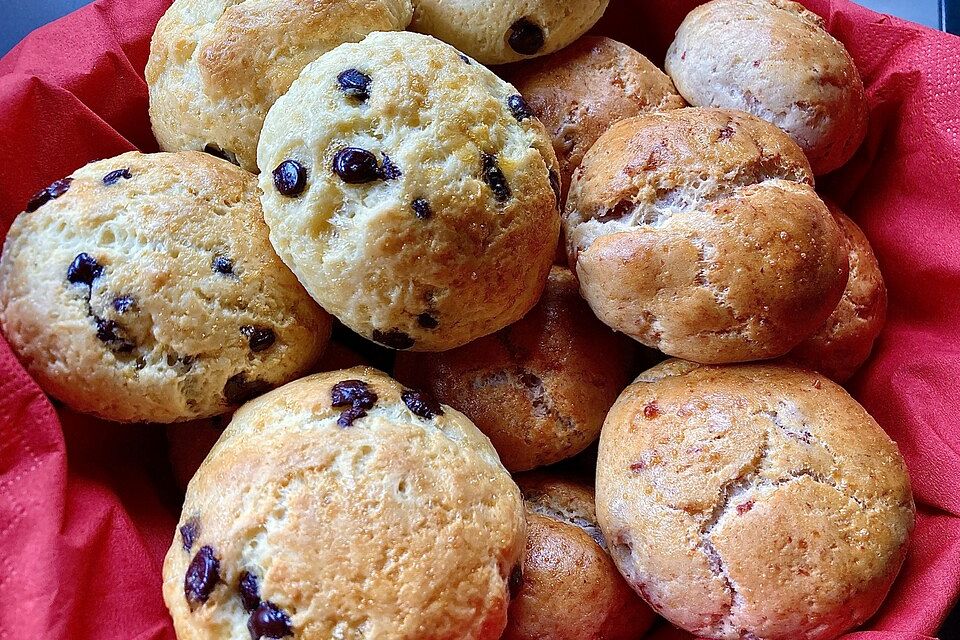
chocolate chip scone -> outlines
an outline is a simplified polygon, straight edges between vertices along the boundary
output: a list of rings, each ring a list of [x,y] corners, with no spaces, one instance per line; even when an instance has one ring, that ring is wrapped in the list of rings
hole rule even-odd
[[[160,21],[154,33],[145,75],[150,91],[150,115],[155,136],[165,151],[204,150],[235,162],[248,171],[257,171],[256,150],[263,121],[272,104],[287,91],[302,69],[320,55],[345,42],[357,42],[373,31],[403,30],[412,18],[411,0],[259,0],[251,3],[232,0],[176,0]]]
[[[575,176],[566,205],[564,223],[571,267],[575,266],[583,295],[599,318],[608,325],[670,355],[706,363],[738,362],[782,356],[811,334],[825,321],[840,300],[848,274],[848,257],[841,230],[813,188],[813,176],[802,150],[780,129],[750,114],[730,110],[686,108],[634,117],[613,125],[587,153]]]
[[[534,305],[543,288],[559,234],[557,160],[544,129],[512,87],[453,48],[427,36],[410,33],[374,33],[359,44],[344,44],[311,64],[268,114],[259,148],[263,207],[275,249],[317,301],[352,330],[390,348],[432,351],[452,348],[493,332],[519,319]]]
[[[617,334],[598,321],[579,295],[576,279],[568,268],[553,266],[541,301],[522,319],[497,333],[474,341],[462,347],[440,353],[402,353],[397,356],[396,375],[403,382],[432,391],[438,399],[463,411],[492,441],[507,468],[515,472],[555,463],[581,452],[598,438],[605,414],[631,378],[632,359],[636,351],[628,338]]]
[[[291,637],[301,640],[340,638],[377,638],[381,640],[496,640],[504,629],[509,598],[508,581],[520,561],[526,534],[522,496],[485,437],[463,415],[397,383],[372,368],[357,368],[311,376],[280,388],[242,407],[189,485],[179,529],[164,563],[164,595],[180,640],[212,640]]]
[[[654,613],[626,584],[609,555],[595,515],[593,491],[587,486],[560,476],[535,473],[518,476],[517,481],[523,494],[527,513],[528,533],[522,573],[515,582],[516,596],[510,605],[507,628],[501,640],[636,640],[644,636],[654,620]]]
[[[502,64],[554,52],[570,44],[586,32],[602,17],[609,0],[501,0],[492,3],[484,0],[417,0],[411,29],[434,36],[451,44],[485,64]]]
[[[262,216],[255,177],[224,161],[199,152],[144,155],[133,152],[88,165],[40,192],[11,226],[0,262],[0,319],[5,335],[28,371],[44,390],[77,410],[117,421],[175,422],[220,414],[255,395],[303,374],[317,361],[329,337],[331,322],[273,252]]]
[[[776,124],[790,135],[806,153],[815,174],[825,174],[843,165],[852,156],[863,140],[867,130],[868,108],[863,83],[852,58],[844,46],[827,31],[823,19],[800,4],[789,0],[713,0],[694,9],[683,21],[667,54],[665,66],[679,91],[690,104],[743,110]]]
[[[632,586],[662,616],[699,637],[729,640],[831,640],[867,620],[881,605],[905,557],[916,514],[906,467],[897,447],[867,412],[839,386],[817,373],[780,365],[705,366],[673,359],[645,372],[624,392],[608,416],[600,440],[596,492],[597,517],[615,562]]]

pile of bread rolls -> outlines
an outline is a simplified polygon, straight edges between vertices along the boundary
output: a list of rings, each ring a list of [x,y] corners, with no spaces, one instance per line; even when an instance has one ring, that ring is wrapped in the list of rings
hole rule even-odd
[[[905,557],[915,512],[907,471],[896,445],[841,386],[867,359],[884,323],[887,296],[877,260],[859,227],[815,190],[815,178],[845,165],[866,135],[868,103],[854,61],[817,15],[788,0],[712,0],[687,15],[666,55],[665,72],[628,45],[587,33],[607,9],[607,0],[412,0],[176,0],[157,26],[146,71],[153,128],[163,153],[131,153],[89,164],[37,193],[11,227],[0,260],[0,325],[25,367],[54,400],[110,421],[167,423],[174,472],[187,485],[182,517],[164,565],[163,594],[181,640],[285,638],[304,640],[632,640],[644,637],[658,616],[703,639],[828,640],[862,624],[880,607]]]

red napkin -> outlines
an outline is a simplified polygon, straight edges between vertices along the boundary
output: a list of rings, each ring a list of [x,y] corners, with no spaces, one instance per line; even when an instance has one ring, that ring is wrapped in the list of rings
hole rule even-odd
[[[807,0],[854,55],[867,86],[871,108],[870,132],[862,149],[846,168],[820,181],[820,188],[839,202],[862,225],[877,251],[890,291],[890,318],[871,360],[849,388],[899,444],[910,468],[919,510],[916,533],[907,562],[886,604],[863,632],[848,635],[849,640],[912,640],[933,635],[960,592],[960,311],[960,39],[863,9],[847,0]],[[171,477],[162,427],[109,425],[52,405],[18,363],[5,341],[0,340],[0,591],[0,638],[174,639],[160,593],[162,557],[171,539],[181,501]],[[151,32],[170,0],[101,0],[32,34],[0,62],[0,234],[5,231],[33,193],[88,162],[132,149],[155,150],[147,115],[147,94],[143,76]],[[615,0],[597,31],[628,42],[659,63],[679,21],[697,2],[690,0]],[[653,638],[689,638],[662,623]]]

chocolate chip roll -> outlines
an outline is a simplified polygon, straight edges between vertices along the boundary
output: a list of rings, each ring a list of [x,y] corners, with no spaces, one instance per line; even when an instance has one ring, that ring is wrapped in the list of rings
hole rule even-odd
[[[373,31],[405,30],[413,15],[410,0],[260,0],[252,3],[221,0],[176,0],[162,17],[154,33],[145,73],[150,95],[150,116],[154,134],[164,151],[203,150],[236,163],[248,171],[257,172],[256,152],[263,121],[271,105],[286,92],[305,66],[324,53],[345,42],[357,42]]]
[[[630,588],[618,572],[606,549],[606,545],[596,519],[593,493],[589,486],[556,475],[533,473],[516,477],[526,502],[528,535],[522,571],[514,580],[516,595],[510,604],[507,628],[501,640],[638,640],[647,632],[655,617],[652,611]]]
[[[309,296],[271,248],[254,177],[225,161],[197,152],[145,155],[133,152],[87,165],[37,194],[10,228],[0,260],[0,326],[26,369],[46,392],[79,411],[122,422],[176,422],[218,415],[269,389],[306,373],[318,360],[330,335],[331,319]]]
[[[605,414],[629,380],[634,350],[629,339],[615,334],[597,320],[579,295],[576,280],[567,268],[554,266],[542,298],[530,313],[508,328],[454,350],[429,354],[399,353],[395,372],[400,380],[429,390],[442,401],[463,410],[490,439],[508,470],[520,471],[551,464],[575,455],[596,440]]]
[[[520,560],[526,533],[522,496],[485,437],[463,415],[366,367],[309,376],[242,406],[189,485],[179,526],[163,565],[163,593],[179,639],[376,637],[386,640],[497,640],[505,627],[509,597],[508,579]]]
[[[601,436],[597,469],[596,502],[598,520],[617,566],[636,591],[662,616],[699,637],[712,639],[831,640],[870,618],[882,603],[905,557],[916,514],[907,470],[897,447],[867,412],[839,386],[817,373],[776,364],[708,366],[672,359],[642,374],[620,397],[607,417]]]
[[[783,356],[821,326],[839,302],[848,276],[847,253],[840,228],[813,189],[813,175],[801,149],[777,127],[747,113],[715,109],[680,109],[623,120],[609,129],[586,155],[574,178],[566,206],[564,224],[571,266],[575,266],[583,295],[599,318],[608,325],[670,355],[707,363],[735,362]]]
[[[788,354],[790,360],[818,371],[840,383],[848,381],[870,356],[874,343],[880,334],[886,321],[887,291],[878,261],[868,240],[861,229],[833,202],[825,201],[843,231],[849,255],[850,273],[843,296],[833,312],[819,329]]]
[[[552,53],[570,44],[591,28],[602,17],[609,0],[580,0],[573,2],[562,0],[498,0],[492,3],[481,0],[417,0],[411,29],[432,35],[450,44],[484,64],[501,64]]]
[[[667,54],[665,66],[679,91],[690,104],[743,110],[776,124],[790,135],[806,153],[815,174],[820,175],[837,169],[849,160],[864,139],[867,126],[868,112],[863,83],[853,60],[842,43],[828,33],[821,18],[798,3],[785,0],[713,0],[694,9],[682,23]]]
[[[463,59],[457,50],[428,36],[410,33],[375,33],[358,44],[344,44],[313,62],[268,113],[259,148],[264,211],[274,247],[315,299],[355,332],[391,349],[433,351],[453,348],[498,330],[521,318],[537,301],[549,271],[559,234],[557,161],[546,132],[514,89],[482,66]]]

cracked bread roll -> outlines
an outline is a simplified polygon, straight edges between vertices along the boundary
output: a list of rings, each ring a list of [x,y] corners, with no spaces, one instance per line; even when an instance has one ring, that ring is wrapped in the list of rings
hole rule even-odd
[[[163,594],[180,640],[239,640],[292,637],[302,640],[367,637],[385,640],[497,640],[505,627],[509,599],[508,580],[520,561],[526,537],[522,496],[488,441],[464,415],[398,383],[372,368],[356,368],[304,377],[241,407],[188,487],[179,527],[163,565]]]
[[[840,387],[819,374],[782,365],[707,366],[672,359],[644,373],[621,395],[604,423],[598,458],[596,498],[598,521],[621,573],[655,610],[676,625],[704,638],[728,640],[830,640],[869,619],[882,603],[906,555],[915,512],[907,470],[896,445],[862,407]]]
[[[790,352],[789,357],[792,361],[820,372],[841,384],[850,379],[869,357],[875,341],[881,332],[886,321],[887,291],[878,261],[863,231],[831,201],[826,203],[843,231],[849,254],[850,273],[842,299],[830,316],[818,330]]]
[[[565,0],[499,0],[493,3],[483,0],[416,0],[411,29],[434,36],[450,44],[484,64],[501,64],[552,53],[570,44],[590,29],[603,15],[609,0],[579,0],[572,2]]]
[[[379,344],[398,350],[438,351],[454,348],[496,331],[521,318],[539,299],[552,262],[559,234],[557,161],[548,137],[516,90],[485,68],[462,57],[456,49],[430,37],[412,33],[373,33],[361,43],[342,45],[311,64],[268,114],[259,148],[262,200],[272,243],[313,297],[348,327]]]
[[[520,475],[516,478],[525,499],[528,533],[521,580],[509,608],[507,628],[501,640],[639,640],[651,626],[655,616],[648,606],[632,591],[618,572],[606,549],[606,545],[596,520],[593,491],[586,485],[555,475],[536,473]]]
[[[611,331],[596,319],[579,295],[576,280],[567,268],[556,266],[552,269],[545,290],[537,306],[521,320],[497,333],[450,351],[429,354],[399,353],[395,369],[399,380],[417,387],[429,389],[438,399],[461,409],[491,439],[506,467],[512,471],[522,471],[557,462],[579,453],[597,439],[605,414],[630,379],[633,351],[631,341]]]
[[[253,396],[308,372],[325,349],[331,330],[331,318],[317,306],[272,249],[260,205],[255,177],[227,162],[199,152],[144,154],[132,152],[90,164],[39,192],[9,230],[0,262],[0,323],[9,342],[41,389],[79,411],[122,422],[177,422],[222,414]]]
[[[560,166],[562,201],[565,201],[572,175],[585,154],[601,135],[615,122],[647,112],[682,108],[686,103],[677,92],[670,78],[644,56],[626,45],[605,37],[585,36],[570,46],[552,55],[507,69],[507,77],[517,88],[550,134]]]
[[[256,149],[264,119],[274,102],[285,93],[304,67],[324,53],[345,42],[357,42],[373,31],[405,30],[413,15],[410,0],[186,0],[176,0],[162,17],[154,33],[145,74],[149,89],[151,121],[154,133],[163,151],[204,150],[236,163],[248,171],[257,172]]]
[[[713,0],[694,9],[682,23],[667,54],[665,66],[680,93],[690,104],[743,110],[773,123],[788,133],[805,151],[816,176],[828,173],[847,163],[863,140],[867,129],[868,110],[863,83],[853,60],[842,43],[828,33],[823,19],[798,3],[785,0]]]
[[[814,190],[809,164],[796,143],[773,125],[743,112],[690,108],[639,116],[616,123],[590,148],[574,178],[563,219],[571,266],[575,265],[583,295],[601,321],[664,353],[704,363],[722,363],[781,357],[820,327],[839,302],[848,276],[848,258],[841,230]]]

